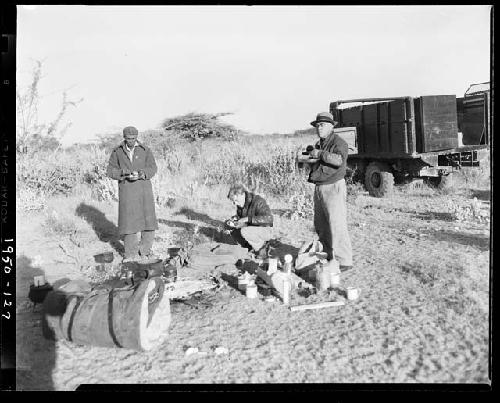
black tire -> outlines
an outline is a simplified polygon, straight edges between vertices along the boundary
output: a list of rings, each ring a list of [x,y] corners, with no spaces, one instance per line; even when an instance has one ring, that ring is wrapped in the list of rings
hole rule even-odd
[[[376,197],[385,197],[393,192],[394,182],[394,177],[391,171],[389,166],[385,163],[379,162],[372,162],[366,167],[365,178],[365,186],[370,195]]]
[[[431,183],[440,190],[444,190],[452,188],[454,184],[454,177],[452,173],[450,173],[450,174],[432,178]]]

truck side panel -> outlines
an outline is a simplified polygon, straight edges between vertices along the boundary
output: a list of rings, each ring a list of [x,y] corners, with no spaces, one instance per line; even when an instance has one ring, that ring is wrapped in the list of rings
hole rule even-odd
[[[458,126],[456,97],[453,95],[439,95],[435,96],[423,96],[415,99],[415,114],[417,133],[417,152],[422,153],[449,149],[458,147]]]
[[[415,129],[413,115],[413,102],[411,98],[406,99],[389,99],[375,103],[332,111],[338,120],[340,127],[356,127],[357,131],[358,154],[362,154],[374,156],[391,154],[398,155],[413,154],[415,151]]]
[[[489,144],[489,102],[488,93],[484,93],[457,99],[457,108],[460,103],[462,111],[462,116],[460,128],[463,134],[463,145],[470,145]]]

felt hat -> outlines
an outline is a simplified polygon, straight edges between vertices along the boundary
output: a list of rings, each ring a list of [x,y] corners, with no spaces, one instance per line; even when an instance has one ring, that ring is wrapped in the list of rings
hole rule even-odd
[[[311,122],[312,127],[316,127],[318,123],[322,122],[326,122],[330,123],[334,126],[336,126],[338,122],[335,121],[332,114],[328,112],[321,112],[317,114],[316,119],[316,120]]]

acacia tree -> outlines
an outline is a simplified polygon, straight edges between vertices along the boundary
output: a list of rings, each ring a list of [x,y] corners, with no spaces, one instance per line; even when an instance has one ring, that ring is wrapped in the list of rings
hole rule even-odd
[[[17,118],[16,139],[16,149],[21,152],[27,152],[32,147],[50,149],[56,149],[61,145],[59,140],[62,138],[72,123],[68,121],[62,128],[60,126],[70,106],[75,107],[84,100],[83,99],[73,100],[68,99],[67,91],[63,90],[60,110],[55,118],[48,122],[39,123],[38,109],[40,104],[39,84],[42,77],[42,61],[36,60],[33,68],[31,82],[27,87],[22,89],[16,88],[16,98],[17,102],[16,107]]]

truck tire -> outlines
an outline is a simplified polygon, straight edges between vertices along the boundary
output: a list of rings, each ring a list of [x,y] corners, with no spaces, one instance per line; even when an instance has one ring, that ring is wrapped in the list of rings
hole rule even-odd
[[[432,178],[432,183],[440,190],[444,190],[452,188],[454,184],[454,178],[452,173],[451,173],[447,175],[442,175],[438,177],[434,178]]]
[[[378,197],[383,197],[388,195],[392,193],[394,185],[394,177],[391,172],[390,168],[387,164],[380,162],[371,162],[367,167],[365,173],[365,186],[371,196]]]

